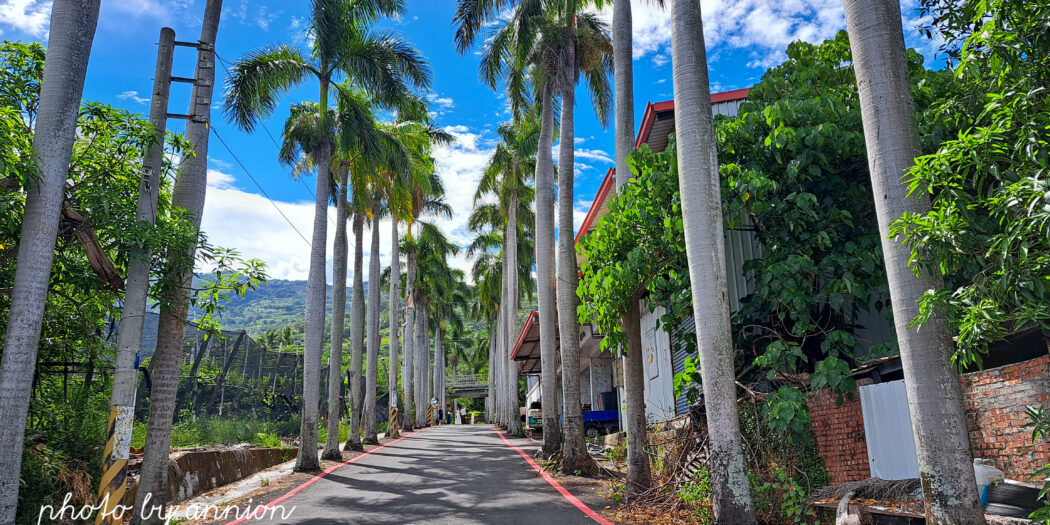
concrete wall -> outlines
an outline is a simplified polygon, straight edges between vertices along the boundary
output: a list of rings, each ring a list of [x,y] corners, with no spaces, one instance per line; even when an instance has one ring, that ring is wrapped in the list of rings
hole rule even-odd
[[[212,449],[187,451],[172,460],[169,466],[167,503],[174,503],[191,498],[218,487],[234,482],[278,464],[295,458],[297,449],[253,448],[217,448]],[[130,505],[134,503],[137,487],[137,480],[129,484],[124,501]]]

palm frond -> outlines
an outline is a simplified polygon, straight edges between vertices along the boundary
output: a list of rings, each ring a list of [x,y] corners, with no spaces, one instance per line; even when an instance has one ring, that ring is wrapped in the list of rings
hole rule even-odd
[[[292,88],[302,83],[310,73],[318,74],[297,50],[289,46],[281,45],[250,52],[233,64],[231,74],[227,79],[223,107],[226,118],[245,131],[252,131],[259,120],[270,116],[278,104],[280,96]]]

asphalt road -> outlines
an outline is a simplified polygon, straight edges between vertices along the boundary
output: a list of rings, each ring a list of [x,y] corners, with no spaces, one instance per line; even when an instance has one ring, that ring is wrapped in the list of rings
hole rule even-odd
[[[325,524],[493,524],[566,525],[595,523],[532,469],[520,454],[505,444],[494,430],[486,426],[453,425],[436,427],[415,433],[334,471],[279,503],[290,516],[282,520],[279,512],[270,520],[249,520],[245,523]],[[514,440],[518,447],[527,442]]]

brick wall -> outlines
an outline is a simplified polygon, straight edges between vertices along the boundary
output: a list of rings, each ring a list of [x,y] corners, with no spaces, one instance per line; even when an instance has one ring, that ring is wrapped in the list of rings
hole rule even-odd
[[[860,398],[855,396],[853,400],[844,399],[842,406],[836,405],[836,396],[827,391],[822,391],[808,397],[808,405],[818,451],[830,475],[832,485],[869,478],[870,474]]]
[[[1050,355],[1038,358],[989,370],[963,375],[962,380],[972,452],[975,456],[993,460],[996,467],[1004,471],[1008,477],[1027,481],[1040,468],[1050,462],[1050,444],[1043,440],[1035,445],[1031,438],[1031,429],[1027,427],[1026,405],[1050,405]]]
[[[1050,463],[1050,442],[1033,443],[1025,408],[1030,405],[1050,405],[1050,354],[1019,363],[963,375],[961,379],[972,452],[977,457],[989,459],[1010,478],[1028,481],[1038,469]],[[808,403],[818,451],[835,485],[870,477],[861,405],[859,398],[836,405],[834,396],[827,392],[810,395]]]

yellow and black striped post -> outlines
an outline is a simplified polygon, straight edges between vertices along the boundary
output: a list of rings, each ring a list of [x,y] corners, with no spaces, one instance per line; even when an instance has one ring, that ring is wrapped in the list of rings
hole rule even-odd
[[[429,403],[428,406],[427,414],[428,418],[428,422],[429,426],[434,426],[434,403]]]
[[[107,428],[108,437],[104,451],[104,463],[99,488],[99,501],[100,508],[95,520],[95,525],[114,525],[123,523],[124,517],[118,506],[123,504],[126,485],[127,465],[130,449],[130,443],[132,435],[134,406],[112,406],[110,412]]]
[[[389,408],[388,426],[387,437],[394,438],[399,437],[399,413],[396,405],[392,403]]]

